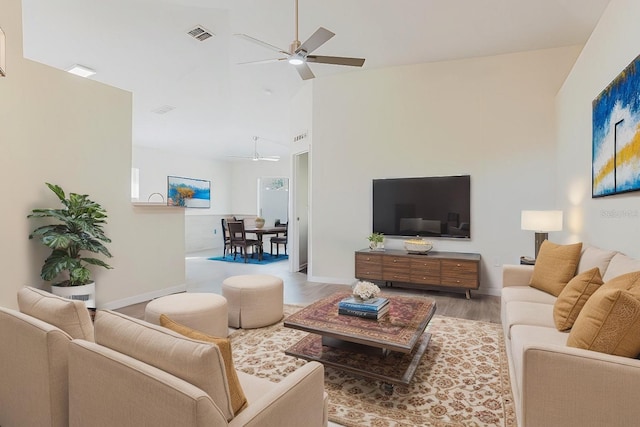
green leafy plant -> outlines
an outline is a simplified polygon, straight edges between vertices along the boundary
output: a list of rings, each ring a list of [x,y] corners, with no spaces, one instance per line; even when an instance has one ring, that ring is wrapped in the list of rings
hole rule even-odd
[[[377,244],[381,243],[384,241],[384,237],[383,233],[373,232],[375,233],[370,234],[368,238],[369,241]]]
[[[109,269],[113,268],[100,259],[82,256],[82,252],[100,253],[107,257],[113,256],[103,243],[111,243],[110,239],[105,236],[103,229],[107,217],[106,212],[99,204],[89,199],[88,195],[82,195],[71,192],[67,198],[62,188],[57,185],[45,183],[59,199],[64,208],[60,209],[33,209],[27,218],[52,218],[60,223],[43,225],[37,228],[29,235],[29,239],[37,239],[52,251],[45,261],[41,271],[41,277],[47,281],[53,281],[60,275],[64,273],[64,280],[54,284],[60,286],[78,286],[87,284],[91,282],[91,271],[86,267],[90,264]]]

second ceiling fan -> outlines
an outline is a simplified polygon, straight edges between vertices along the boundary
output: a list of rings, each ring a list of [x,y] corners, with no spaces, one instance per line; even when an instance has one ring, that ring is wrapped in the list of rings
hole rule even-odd
[[[311,55],[311,53],[321,46],[336,34],[320,26],[304,43],[299,42],[298,31],[298,0],[295,0],[295,39],[291,44],[288,51],[278,47],[244,34],[235,34],[249,41],[257,44],[284,55],[283,58],[272,59],[263,61],[256,61],[251,63],[260,63],[282,61],[287,61],[293,65],[303,80],[313,79],[315,76],[307,63],[320,63],[338,65],[361,67],[365,62],[365,58],[356,58],[331,56]]]
[[[280,156],[264,156],[260,155],[257,149],[258,136],[253,136],[252,138],[254,142],[254,150],[252,156],[227,156],[227,157],[244,159],[248,160],[257,161],[269,161],[276,162],[280,160]]]

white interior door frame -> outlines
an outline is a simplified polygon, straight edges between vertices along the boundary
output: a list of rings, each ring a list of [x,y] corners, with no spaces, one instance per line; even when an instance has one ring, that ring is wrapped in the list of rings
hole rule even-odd
[[[299,271],[308,266],[308,260],[310,256],[310,229],[309,225],[310,221],[310,166],[310,150],[306,147],[303,151],[292,153],[292,179],[290,183],[290,190],[291,194],[290,201],[291,205],[290,208],[291,216],[290,221],[291,243],[290,258],[290,270],[293,272]]]

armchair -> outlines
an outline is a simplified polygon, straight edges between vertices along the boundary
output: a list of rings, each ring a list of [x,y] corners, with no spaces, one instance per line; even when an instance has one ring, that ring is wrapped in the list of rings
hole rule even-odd
[[[281,382],[275,383],[237,371],[238,377],[248,400],[247,407],[234,416],[229,405],[230,398],[225,369],[219,349],[216,345],[187,338],[165,328],[109,311],[98,311],[96,318],[96,344],[81,340],[73,340],[69,349],[69,391],[74,396],[69,405],[69,423],[70,427],[90,425],[99,427],[116,425],[125,427],[142,425],[165,426],[291,426],[327,426],[327,399],[324,389],[324,368],[320,363],[310,362],[290,374]],[[97,393],[96,384],[101,388]]]

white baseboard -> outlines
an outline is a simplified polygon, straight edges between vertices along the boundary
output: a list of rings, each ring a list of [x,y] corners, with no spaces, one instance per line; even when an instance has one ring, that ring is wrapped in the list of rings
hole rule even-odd
[[[147,301],[160,297],[181,292],[185,292],[187,288],[186,284],[184,284],[159,290],[122,299],[99,305],[99,309],[113,310]]]
[[[307,281],[309,282],[320,283],[335,284],[352,285],[357,281],[354,279],[348,279],[332,277],[324,277],[312,276],[308,276]]]

